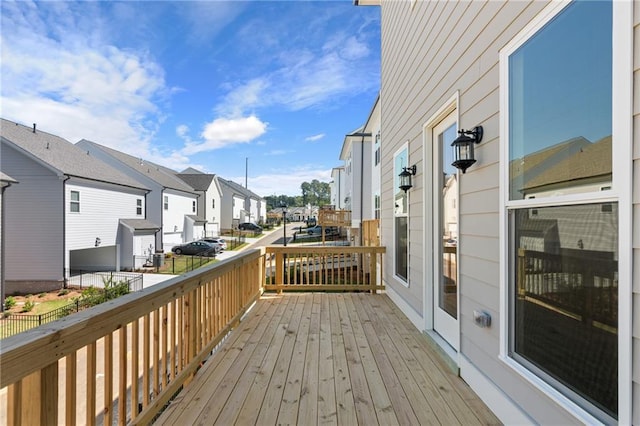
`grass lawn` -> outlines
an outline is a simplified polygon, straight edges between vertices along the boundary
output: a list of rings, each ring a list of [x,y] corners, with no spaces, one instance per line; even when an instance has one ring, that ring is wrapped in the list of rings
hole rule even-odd
[[[34,308],[30,312],[26,312],[26,314],[35,315],[46,313],[64,306],[69,305],[73,301],[70,299],[64,299],[52,300],[41,302],[37,301],[37,296],[31,299],[34,300],[36,304]]]
[[[164,265],[158,269],[157,273],[178,275],[217,262],[217,260],[213,258],[202,257],[198,256],[188,256],[172,255],[174,256],[164,259]]]

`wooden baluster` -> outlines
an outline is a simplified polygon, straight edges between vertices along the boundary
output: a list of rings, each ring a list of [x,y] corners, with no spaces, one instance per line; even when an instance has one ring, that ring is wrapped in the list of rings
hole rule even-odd
[[[86,392],[86,425],[96,425],[96,348],[96,343],[94,342],[86,346],[86,360],[87,364],[86,369],[86,383],[87,387]]]
[[[137,319],[132,322],[131,327],[132,338],[131,339],[132,356],[131,377],[131,416],[133,420],[139,413],[139,331],[140,323],[138,319]]]
[[[77,353],[73,352],[67,356],[65,360],[66,365],[65,382],[66,391],[65,402],[65,424],[68,426],[72,426],[76,424],[76,409],[77,387]]]
[[[119,329],[119,374],[118,419],[118,425],[126,425],[127,409],[127,383],[128,346],[127,325]]]
[[[150,329],[150,321],[149,314],[145,314],[143,322],[143,382],[142,391],[143,395],[142,399],[143,409],[149,405],[150,401]]]
[[[104,378],[103,395],[104,397],[103,424],[108,425],[112,425],[113,407],[113,340],[112,333],[108,333],[104,338]]]

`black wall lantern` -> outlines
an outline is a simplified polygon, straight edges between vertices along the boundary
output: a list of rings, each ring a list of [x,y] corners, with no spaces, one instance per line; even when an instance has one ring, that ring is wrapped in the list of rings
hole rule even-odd
[[[399,188],[405,192],[412,188],[412,176],[416,174],[416,165],[409,167],[403,167],[403,171],[399,175],[400,179],[399,183]]]
[[[455,161],[451,164],[465,173],[467,168],[468,168],[477,161],[474,156],[474,145],[481,142],[483,135],[483,126],[478,126],[471,130],[466,130],[462,129],[457,132],[461,135],[455,139],[451,145],[454,149]]]

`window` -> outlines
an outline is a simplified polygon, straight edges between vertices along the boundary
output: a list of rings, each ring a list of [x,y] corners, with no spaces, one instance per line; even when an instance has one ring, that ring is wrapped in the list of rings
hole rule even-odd
[[[407,193],[400,189],[399,175],[408,164],[408,149],[406,145],[394,155],[394,220],[395,242],[395,275],[403,281],[408,283],[408,200]]]
[[[212,199],[212,208],[215,209],[215,199]]]
[[[509,321],[507,344],[509,357],[601,421],[609,423],[618,418],[618,233],[619,225],[618,204],[613,194],[612,106],[613,102],[612,52],[613,10],[611,2],[577,1],[568,5],[525,41],[505,50],[501,58],[508,80],[504,100],[507,104],[508,161],[505,166],[507,249]]]
[[[136,202],[136,214],[139,216],[143,214],[142,209],[142,199],[137,199]]]
[[[196,201],[192,201],[192,212],[195,213],[196,211]]]
[[[375,137],[375,142],[374,149],[375,151],[374,166],[376,166],[380,163],[381,159],[380,154],[380,132],[378,132]]]
[[[381,204],[381,199],[379,194],[375,194],[374,197],[374,218],[379,220],[380,218]]]
[[[166,194],[164,197],[164,210],[168,210],[169,208],[169,198]]]
[[[80,192],[78,191],[71,191],[70,194],[70,212],[80,212]]]

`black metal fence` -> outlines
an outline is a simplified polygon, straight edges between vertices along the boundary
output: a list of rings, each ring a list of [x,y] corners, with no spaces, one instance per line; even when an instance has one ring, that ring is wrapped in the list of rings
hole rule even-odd
[[[108,300],[130,292],[140,291],[143,287],[143,274],[120,272],[98,272],[74,271],[66,270],[67,286],[88,289],[101,289],[87,294],[83,290],[83,296],[71,301],[66,305],[42,314],[5,314],[0,321],[0,339],[34,328],[46,323],[54,321]]]
[[[130,291],[134,292],[142,290],[143,286],[143,274],[137,273],[114,271],[98,272],[94,271],[72,270],[65,270],[65,278],[67,286],[83,288],[89,287],[106,288],[109,283],[127,282],[129,286]]]
[[[51,322],[93,306],[95,303],[87,300],[77,299],[66,305],[45,313],[36,315],[24,314],[12,314],[4,317],[0,322],[0,339],[29,330],[47,323]]]

